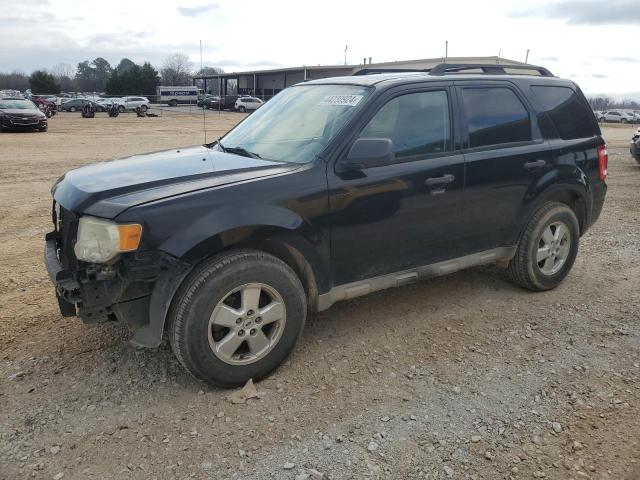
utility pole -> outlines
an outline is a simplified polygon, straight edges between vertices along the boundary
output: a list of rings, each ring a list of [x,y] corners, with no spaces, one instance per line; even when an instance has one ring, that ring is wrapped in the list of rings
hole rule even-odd
[[[345,45],[344,54],[344,65],[347,65],[347,55],[348,45]]]
[[[445,63],[447,62],[448,56],[448,40],[446,40],[445,43]]]
[[[526,51],[525,64],[528,63],[528,59],[530,50],[528,48]]]

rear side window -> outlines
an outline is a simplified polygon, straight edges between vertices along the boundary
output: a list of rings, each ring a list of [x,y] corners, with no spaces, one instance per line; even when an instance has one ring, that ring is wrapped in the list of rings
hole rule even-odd
[[[451,150],[451,134],[448,96],[446,91],[428,91],[424,92],[406,94],[392,99],[383,106],[369,122],[361,134],[360,138],[389,138],[393,141],[395,153],[398,158],[426,154],[440,154]]]
[[[593,123],[592,114],[584,103],[571,88],[556,86],[533,86],[532,88],[536,96],[553,123],[560,138],[566,140],[584,138],[589,138],[596,134]]]
[[[532,141],[531,123],[528,111],[518,97],[511,89],[504,87],[489,87],[487,88],[463,88],[463,101],[469,136],[469,148]]]

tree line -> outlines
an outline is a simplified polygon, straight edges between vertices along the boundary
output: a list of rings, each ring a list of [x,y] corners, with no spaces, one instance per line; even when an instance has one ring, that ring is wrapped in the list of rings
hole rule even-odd
[[[116,66],[112,66],[105,58],[97,57],[91,61],[87,60],[78,63],[76,67],[61,63],[54,66],[51,70],[39,69],[28,75],[23,72],[0,73],[0,90],[7,89],[23,91],[30,88],[33,94],[57,94],[61,92],[103,92],[109,95],[155,95],[157,85],[190,85],[192,75],[214,75],[224,71],[216,67],[206,67],[198,71],[193,71],[193,64],[187,55],[176,53],[165,58],[159,72],[148,62],[139,65],[127,58],[123,58]]]
[[[591,107],[594,111],[602,111],[619,109],[640,110],[640,102],[632,100],[616,100],[609,97],[603,96],[593,97],[588,98],[589,103]]]

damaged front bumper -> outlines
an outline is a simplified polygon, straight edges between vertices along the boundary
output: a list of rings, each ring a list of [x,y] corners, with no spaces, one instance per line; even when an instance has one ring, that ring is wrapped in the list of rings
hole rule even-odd
[[[190,269],[190,265],[163,252],[155,251],[136,252],[124,255],[114,265],[104,265],[83,263],[73,270],[65,267],[60,260],[58,255],[60,234],[56,231],[46,234],[44,258],[49,276],[54,285],[61,314],[66,317],[78,315],[84,323],[100,323],[108,321],[126,322],[136,329],[131,341],[139,346],[155,347],[161,343],[165,320],[172,299],[178,287]]]

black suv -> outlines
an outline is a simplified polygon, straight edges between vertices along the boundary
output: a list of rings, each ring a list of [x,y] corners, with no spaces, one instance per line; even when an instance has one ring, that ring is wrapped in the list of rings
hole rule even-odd
[[[53,185],[53,231],[46,236],[46,262],[63,316],[79,315],[85,323],[124,321],[134,326],[133,344],[157,347],[166,332],[177,358],[193,376],[212,384],[231,386],[267,375],[287,357],[300,335],[308,311],[323,311],[338,301],[487,263],[503,264],[514,281],[533,292],[555,288],[570,271],[578,251],[579,238],[599,217],[606,193],[607,151],[595,118],[579,88],[573,82],[555,78],[545,68],[442,64],[426,72],[376,73],[311,81],[284,90],[215,143],[95,164],[68,172]]]

